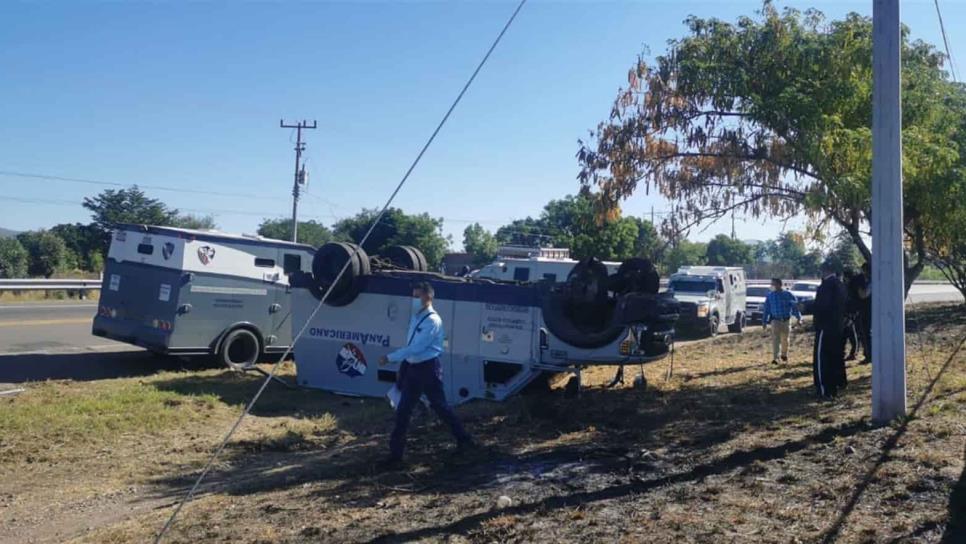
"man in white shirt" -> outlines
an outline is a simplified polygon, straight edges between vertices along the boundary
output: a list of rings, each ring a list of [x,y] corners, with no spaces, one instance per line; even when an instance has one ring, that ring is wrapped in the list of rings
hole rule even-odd
[[[421,396],[425,395],[431,407],[443,421],[449,425],[460,449],[465,450],[474,444],[446,400],[442,380],[442,369],[439,357],[443,352],[445,335],[441,318],[432,307],[434,288],[427,282],[421,282],[413,287],[412,314],[407,335],[407,345],[381,358],[379,364],[401,363],[399,385],[401,396],[397,406],[395,426],[390,439],[390,454],[385,465],[398,465],[402,461],[406,435],[412,411]]]

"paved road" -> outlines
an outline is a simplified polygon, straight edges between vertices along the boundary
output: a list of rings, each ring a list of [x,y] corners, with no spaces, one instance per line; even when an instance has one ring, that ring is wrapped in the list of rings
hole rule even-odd
[[[48,379],[65,379],[86,380],[151,374],[160,370],[182,368],[186,363],[177,359],[157,356],[138,348],[91,335],[91,322],[97,306],[92,303],[66,303],[33,303],[0,305],[0,391],[10,388],[6,384]]]
[[[92,317],[96,311],[96,303],[26,303],[0,305],[0,383],[17,383],[28,380],[49,379],[96,379],[126,375],[139,375],[154,372],[161,368],[180,368],[184,363],[178,359],[156,356],[132,346],[92,336],[90,332]],[[962,296],[951,285],[935,284],[916,284],[910,292],[909,303],[963,301]]]

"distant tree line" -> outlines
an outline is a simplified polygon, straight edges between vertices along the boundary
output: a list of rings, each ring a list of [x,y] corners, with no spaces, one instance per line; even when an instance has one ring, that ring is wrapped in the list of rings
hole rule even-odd
[[[686,265],[743,266],[751,277],[764,278],[779,276],[787,278],[817,277],[822,260],[828,260],[840,269],[857,269],[862,261],[861,254],[849,236],[842,235],[832,240],[825,251],[807,248],[805,235],[787,231],[771,241],[745,242],[720,234],[708,242],[666,238],[647,220],[632,216],[604,219],[596,212],[592,196],[581,194],[548,201],[538,216],[515,220],[491,232],[478,223],[467,226],[463,233],[463,246],[477,267],[493,261],[500,246],[510,244],[569,248],[574,259],[593,256],[603,260],[620,261],[633,257],[648,257],[665,276]],[[213,218],[184,214],[156,199],[149,198],[137,186],[125,189],[107,190],[84,201],[84,205],[91,213],[91,223],[58,224],[48,229],[20,233],[14,238],[0,239],[0,277],[50,277],[56,274],[97,273],[103,269],[112,229],[119,223],[146,224],[198,229],[216,229]],[[439,269],[445,254],[452,249],[453,241],[442,233],[443,219],[424,214],[407,214],[396,208],[389,208],[364,245],[368,255],[378,255],[391,245],[411,245],[422,249],[432,269]],[[364,236],[378,211],[365,209],[328,226],[314,220],[300,221],[299,242],[318,247],[330,241],[358,241]],[[291,237],[291,221],[283,218],[265,218],[257,229],[258,235],[288,241]]]
[[[58,224],[48,229],[22,232],[11,238],[0,239],[0,277],[8,278],[37,277],[49,277],[59,275],[100,273],[103,269],[112,230],[118,223],[129,223],[192,228],[215,228],[213,217],[184,214],[158,200],[147,197],[143,191],[136,186],[117,190],[106,190],[93,197],[85,198],[83,204],[91,213],[91,223],[70,223]]]
[[[795,232],[785,232],[775,239],[757,242],[744,242],[722,234],[705,243],[684,239],[670,240],[661,235],[649,221],[634,217],[620,217],[616,219],[602,219],[593,207],[592,197],[581,194],[550,201],[539,216],[515,220],[491,233],[476,222],[464,230],[463,249],[472,255],[474,263],[479,266],[495,260],[499,245],[510,244],[570,248],[572,257],[576,259],[592,256],[605,260],[620,261],[633,257],[649,258],[663,274],[669,274],[686,265],[743,266],[751,277],[766,278],[778,276],[788,278],[817,277],[823,260],[828,260],[840,270],[858,269],[862,261],[860,252],[846,235],[836,237],[825,252],[807,248],[805,235]]]

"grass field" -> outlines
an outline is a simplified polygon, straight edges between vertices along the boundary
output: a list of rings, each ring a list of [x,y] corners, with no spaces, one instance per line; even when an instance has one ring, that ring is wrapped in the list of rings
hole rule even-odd
[[[410,439],[410,465],[403,471],[379,473],[372,466],[383,455],[392,415],[386,402],[271,386],[170,534],[171,542],[966,542],[966,346],[966,313],[960,305],[912,308],[907,329],[910,416],[883,428],[869,424],[869,366],[849,366],[850,387],[837,401],[819,401],[812,396],[809,333],[795,334],[790,364],[773,366],[759,330],[692,343],[678,349],[673,376],[665,380],[669,360],[647,367],[648,390],[628,385],[605,390],[613,369],[595,368],[584,373],[585,389],[579,399],[567,399],[559,392],[517,397],[506,403],[472,403],[458,410],[483,447],[467,458],[454,456],[446,431],[429,416],[418,419]],[[0,542],[143,542],[151,538],[258,384],[258,379],[212,368],[114,380],[31,383],[22,395],[0,401]]]

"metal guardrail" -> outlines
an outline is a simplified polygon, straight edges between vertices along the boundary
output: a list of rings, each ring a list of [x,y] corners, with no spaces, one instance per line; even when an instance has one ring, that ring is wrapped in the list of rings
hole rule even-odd
[[[99,290],[101,287],[102,279],[0,279],[0,291],[44,290]]]

